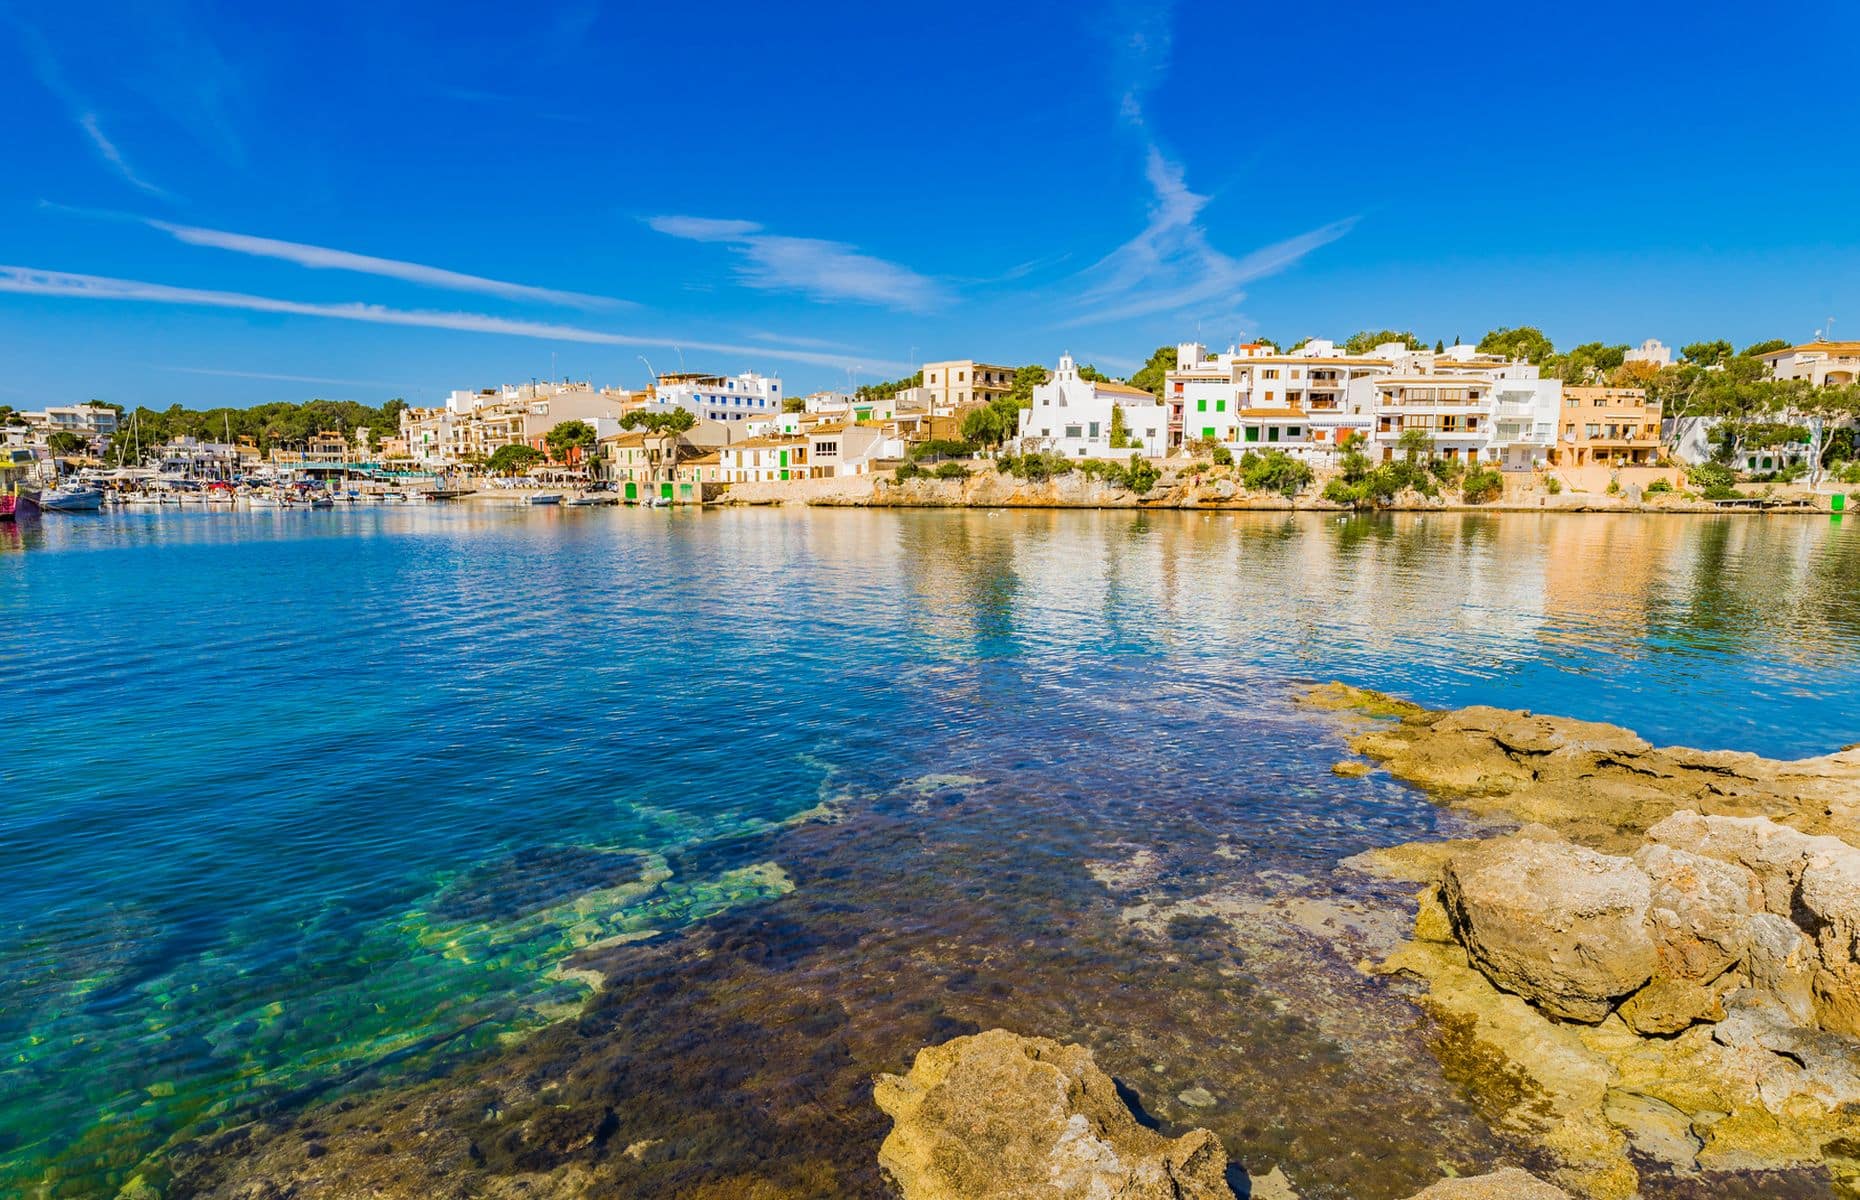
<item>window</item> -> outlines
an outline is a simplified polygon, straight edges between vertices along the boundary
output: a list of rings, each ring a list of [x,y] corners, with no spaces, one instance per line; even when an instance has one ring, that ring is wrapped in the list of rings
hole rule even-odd
[[[1197,412],[1207,412],[1207,402],[1205,398],[1197,400]]]
[[[1225,403],[1224,399],[1217,399],[1215,405],[1215,412],[1225,412]]]
[[[1288,440],[1295,440],[1301,437],[1302,433],[1301,427],[1295,426],[1286,427],[1286,436]]]
[[[1099,438],[1100,428],[1099,422],[1091,422],[1089,425],[1089,436],[1094,439]]]
[[[1212,427],[1203,427],[1201,435],[1204,439],[1213,439],[1216,435],[1216,430]]]
[[[1082,435],[1082,430],[1080,425],[1069,425],[1065,427],[1065,432],[1064,436],[1069,439],[1079,439]]]
[[[837,456],[837,442],[822,442],[816,444],[816,452],[820,457]]]
[[[1255,443],[1259,441],[1259,427],[1248,426],[1244,431],[1244,441],[1251,443]]]
[[[1599,438],[1601,426],[1597,423],[1588,423],[1585,427],[1585,436],[1590,439],[1594,439]]]
[[[1278,371],[1275,369],[1266,369],[1262,371],[1262,378],[1276,380],[1278,377]]]
[[[1266,406],[1271,406],[1274,400],[1275,393],[1269,389],[1264,395],[1264,399]]]
[[[1184,391],[1184,382],[1178,381],[1173,384],[1174,394],[1181,395]]]

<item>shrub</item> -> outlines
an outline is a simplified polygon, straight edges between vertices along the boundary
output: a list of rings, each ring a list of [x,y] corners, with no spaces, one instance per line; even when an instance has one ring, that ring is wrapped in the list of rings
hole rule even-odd
[[[1605,490],[1606,494],[1612,496],[1618,496],[1622,490],[1618,479],[1611,478]]]
[[[894,472],[894,481],[903,482],[915,478],[926,473],[914,461],[906,460],[898,465]]]
[[[1546,492],[1551,495],[1555,495],[1560,494],[1563,489],[1563,484],[1559,477],[1552,475],[1546,478],[1545,485]]]
[[[966,458],[974,452],[974,445],[965,441],[946,439],[930,439],[910,448],[909,457],[914,461],[920,461],[926,458],[938,459],[947,458]]]
[[[1688,482],[1700,490],[1707,500],[1717,500],[1734,498],[1739,494],[1735,486],[1736,474],[1731,468],[1722,463],[1708,462],[1688,468]]]
[[[1244,462],[1242,480],[1247,489],[1277,492],[1289,498],[1294,497],[1311,484],[1314,474],[1310,466],[1282,451],[1272,450],[1262,455],[1249,454]]]
[[[1365,497],[1359,485],[1353,484],[1341,477],[1334,477],[1327,482],[1321,497],[1328,502],[1353,506],[1359,504]]]
[[[1644,490],[1643,494],[1649,496],[1673,493],[1675,489],[1670,481],[1664,478],[1659,478],[1648,484]]]
[[[970,473],[969,469],[959,462],[948,461],[938,464],[930,473],[938,479],[965,479],[969,477]]]
[[[1475,466],[1464,473],[1461,482],[1462,499],[1469,504],[1486,504],[1502,496],[1504,482],[1502,473],[1498,469],[1488,466]]]
[[[1019,456],[1011,455],[1002,456],[997,462],[997,468],[1000,473],[1011,474],[1020,479],[1037,482],[1043,481],[1072,472],[1078,464],[1057,451],[1033,451]]]
[[[1224,466],[1232,466],[1235,460],[1232,450],[1223,445],[1215,447],[1211,454],[1212,461],[1217,465]]]
[[[1451,483],[1457,480],[1465,473],[1465,469],[1460,460],[1454,459],[1438,458],[1429,462],[1428,467],[1433,476],[1442,482]]]

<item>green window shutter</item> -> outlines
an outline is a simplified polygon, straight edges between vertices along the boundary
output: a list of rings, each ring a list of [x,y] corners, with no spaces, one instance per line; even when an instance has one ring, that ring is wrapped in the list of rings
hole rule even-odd
[[[1197,402],[1197,412],[1207,412],[1207,403],[1205,399],[1199,399]]]
[[[1258,427],[1247,427],[1245,430],[1245,442],[1259,442],[1259,431]]]
[[[1276,426],[1268,427],[1268,442],[1278,442],[1280,439],[1280,427]]]
[[[1225,412],[1225,403],[1224,399],[1217,399],[1215,407],[1216,412]]]
[[[1207,438],[1215,438],[1215,429],[1212,427],[1203,427],[1202,432],[1202,437]]]

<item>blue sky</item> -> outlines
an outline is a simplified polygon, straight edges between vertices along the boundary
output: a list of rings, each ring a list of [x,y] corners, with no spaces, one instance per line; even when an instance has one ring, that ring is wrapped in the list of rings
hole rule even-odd
[[[773,372],[801,390],[897,376],[928,357],[1051,362],[1063,351],[1126,372],[1160,343],[1262,333],[1283,339],[1395,326],[1451,342],[1501,324],[1540,323],[1557,342],[1730,339],[1860,334],[1860,6],[1623,4],[1261,7],[1208,3],[693,5],[35,3],[0,0],[0,330],[0,403],[23,407],[85,399],[198,406],[320,397],[431,402],[449,390],[561,374],[636,387],[653,367]]]

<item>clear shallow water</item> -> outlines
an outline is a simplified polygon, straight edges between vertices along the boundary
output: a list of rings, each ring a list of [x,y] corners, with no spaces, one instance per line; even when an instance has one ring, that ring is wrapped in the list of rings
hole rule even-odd
[[[21,700],[0,772],[0,1190],[105,1196],[136,1176],[164,1183],[164,1146],[349,1085],[467,1060],[581,1005],[590,957],[668,953],[674,988],[705,995],[704,970],[662,948],[774,913],[836,946],[833,983],[807,985],[866,1029],[848,1079],[942,1031],[1017,1018],[1029,1031],[1081,1037],[1140,1072],[1161,1064],[1163,1118],[1211,1122],[1230,1144],[1296,1160],[1346,1152],[1260,1131],[1259,1114],[1297,1109],[1267,1042],[1301,1046],[1300,1063],[1364,1038],[1386,1051],[1397,1033],[1350,1029],[1335,1003],[1295,1035],[1230,996],[1225,1023],[1179,1014],[1189,1050],[1121,1044],[1115,1012],[1089,1013],[1073,981],[1098,963],[1132,1004],[1157,1014],[1230,985],[1218,962],[1193,979],[1147,978],[1119,904],[1080,864],[1155,850],[1164,892],[1244,884],[1249,896],[1296,892],[1354,850],[1431,833],[1439,817],[1405,788],[1330,778],[1336,734],[1288,707],[1296,680],[1342,678],[1440,705],[1486,702],[1623,722],[1654,738],[1796,756],[1853,742],[1860,685],[1860,552],[1853,530],[1821,520],[1498,515],[1336,519],[1222,514],[541,511],[464,507],[410,512],[110,514],[0,532],[0,648]],[[926,964],[922,986],[865,977],[894,954],[931,965],[935,946],[966,943],[970,959],[1022,945],[1002,995]],[[1232,1113],[1169,1112],[1168,1096],[1237,1045],[1220,1078],[1253,1080]],[[1441,1083],[1424,1114],[1474,1148],[1490,1137]],[[1249,986],[1291,988],[1299,972],[1255,946]],[[1337,1124],[1377,1090],[1367,1076],[1335,1094]],[[838,827],[787,824],[826,800],[849,815]]]

